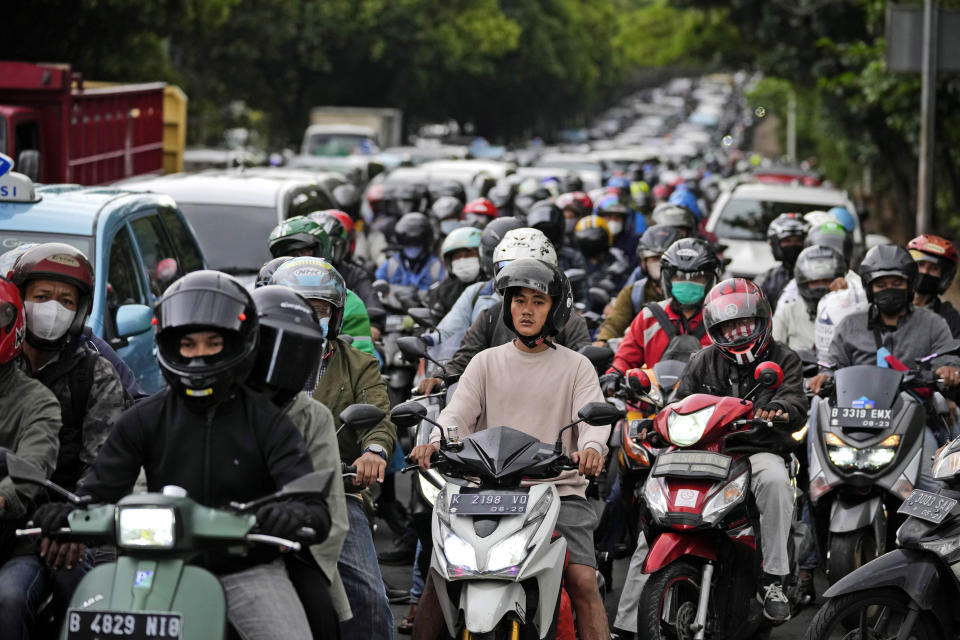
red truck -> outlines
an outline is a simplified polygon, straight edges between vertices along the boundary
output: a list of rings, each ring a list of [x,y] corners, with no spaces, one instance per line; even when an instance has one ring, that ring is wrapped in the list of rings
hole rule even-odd
[[[106,184],[135,175],[164,172],[164,101],[165,83],[127,84],[84,83],[82,76],[65,65],[50,65],[0,61],[0,151],[15,160],[17,169],[37,181],[48,183]],[[182,112],[177,114],[177,119],[185,120],[185,99]],[[179,145],[182,158],[182,120]]]

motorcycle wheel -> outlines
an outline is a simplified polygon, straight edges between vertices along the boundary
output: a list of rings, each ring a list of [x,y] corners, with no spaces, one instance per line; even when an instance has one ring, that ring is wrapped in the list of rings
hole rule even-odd
[[[689,562],[679,561],[669,565],[652,575],[643,589],[638,608],[638,616],[637,637],[652,640],[691,640],[695,633],[689,628],[694,621],[698,605],[702,572],[701,568]]]
[[[831,584],[877,557],[877,544],[872,531],[866,527],[849,533],[831,534],[826,572]]]
[[[858,640],[877,640],[898,637],[901,625],[909,609],[910,599],[900,590],[885,588],[852,593],[832,598],[814,617],[803,640],[826,640],[831,639]],[[912,640],[943,640],[938,623],[931,614],[922,611],[908,637]]]

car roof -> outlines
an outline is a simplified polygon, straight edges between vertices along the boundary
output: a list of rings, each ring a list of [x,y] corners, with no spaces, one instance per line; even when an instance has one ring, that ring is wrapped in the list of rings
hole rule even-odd
[[[99,215],[111,203],[120,208],[148,199],[153,204],[157,204],[157,195],[148,196],[128,190],[109,187],[87,187],[72,185],[37,185],[36,192],[41,199],[37,202],[0,202],[0,227],[10,231],[56,231],[63,234],[92,236],[95,232]],[[164,198],[166,205],[175,206],[168,198]]]
[[[148,179],[132,179],[117,183],[117,186],[134,191],[147,191],[168,194],[179,203],[190,204],[234,204],[240,206],[253,206],[277,208],[280,194],[297,187],[315,187],[316,183],[309,180],[278,179],[236,171],[223,171],[215,170],[201,173],[182,173]]]
[[[791,185],[751,184],[741,184],[734,188],[730,198],[746,198],[803,203],[830,205],[838,205],[847,203],[849,199],[847,193],[843,190],[821,187]]]

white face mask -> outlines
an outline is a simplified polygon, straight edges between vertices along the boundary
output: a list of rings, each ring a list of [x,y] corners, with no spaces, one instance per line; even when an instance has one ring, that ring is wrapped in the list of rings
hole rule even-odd
[[[659,282],[661,277],[661,269],[660,260],[648,259],[645,265],[647,273],[652,280]]]
[[[470,283],[475,281],[479,275],[480,271],[480,262],[478,257],[470,257],[466,258],[461,258],[452,262],[451,269],[452,275],[463,282]]]
[[[55,300],[51,300],[41,303],[29,301],[25,302],[26,322],[28,330],[39,339],[52,341],[61,338],[68,330],[77,313],[68,309]]]
[[[620,221],[614,220],[607,220],[607,225],[610,232],[612,236],[617,236],[623,231],[624,223]]]

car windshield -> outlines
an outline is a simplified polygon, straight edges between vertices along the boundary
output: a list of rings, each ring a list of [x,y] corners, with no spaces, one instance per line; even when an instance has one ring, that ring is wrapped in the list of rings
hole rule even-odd
[[[376,147],[375,142],[367,136],[355,134],[314,134],[309,137],[308,148],[309,155],[318,156],[346,156],[356,153],[366,153],[371,151]]]
[[[34,243],[38,244],[54,242],[64,243],[74,247],[82,252],[93,265],[95,258],[93,251],[93,238],[86,236],[36,232],[0,230],[0,254],[5,253],[23,244]]]
[[[720,215],[714,232],[718,237],[740,240],[765,240],[767,229],[771,221],[780,214],[786,212],[805,213],[817,210],[826,210],[836,205],[832,204],[817,204],[773,201],[739,198],[734,197],[729,200]]]
[[[271,208],[214,204],[192,204],[180,202],[179,207],[187,219],[197,238],[210,268],[233,274],[257,273],[262,265],[271,259],[267,243],[268,236],[277,223],[277,211]]]

